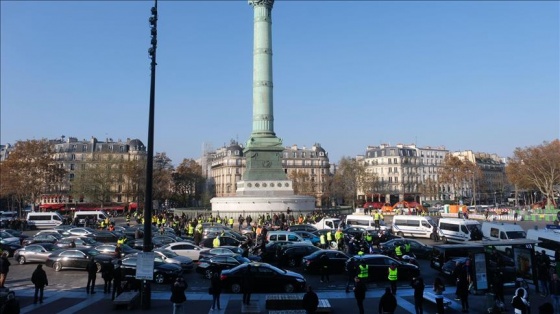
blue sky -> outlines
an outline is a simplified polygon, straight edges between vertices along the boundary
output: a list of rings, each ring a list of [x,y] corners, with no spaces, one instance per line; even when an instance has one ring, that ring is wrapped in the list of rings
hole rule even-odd
[[[518,147],[537,145],[560,137],[560,96],[559,1],[438,1],[430,2],[412,1],[280,1],[275,2],[273,11],[274,91],[275,131],[285,145],[309,146],[319,142],[329,153],[331,162],[338,162],[341,157],[363,154],[368,145],[415,143],[419,146],[444,146],[451,151],[466,150],[494,153],[506,158]],[[0,1],[0,36],[0,144],[13,143],[18,140],[65,137],[112,139],[140,138],[147,145],[150,69],[148,56],[150,1]],[[244,144],[252,131],[252,65],[253,11],[246,1],[159,1],[159,8],[154,151],[167,153],[176,165],[186,158],[199,158],[205,142],[216,149],[234,139]]]

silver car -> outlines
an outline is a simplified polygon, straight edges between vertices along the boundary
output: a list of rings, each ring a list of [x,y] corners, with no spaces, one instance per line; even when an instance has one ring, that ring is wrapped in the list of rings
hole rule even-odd
[[[188,257],[179,255],[171,250],[163,249],[154,249],[153,251],[156,255],[156,259],[160,258],[164,263],[170,263],[175,264],[181,266],[182,269],[186,271],[191,271],[194,267],[194,263],[192,259]]]
[[[40,262],[44,263],[47,259],[50,254],[59,249],[58,247],[53,244],[49,243],[43,243],[41,244],[31,244],[27,246],[17,250],[14,253],[14,259],[20,264],[24,264],[30,262]]]

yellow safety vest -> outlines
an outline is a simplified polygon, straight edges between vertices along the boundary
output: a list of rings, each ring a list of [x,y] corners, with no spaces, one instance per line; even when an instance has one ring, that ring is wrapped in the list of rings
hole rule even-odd
[[[408,243],[407,243],[403,246],[405,246],[405,252],[408,253],[410,252],[411,245]]]
[[[371,242],[373,238],[372,239],[372,235],[368,233],[366,236],[366,240],[367,242]]]
[[[220,247],[220,241],[218,237],[216,237],[213,241],[213,246],[214,248],[219,247]]]
[[[343,238],[343,233],[341,231],[337,231],[335,234],[335,239],[339,240]]]
[[[368,265],[359,265],[359,268],[360,272],[358,274],[358,278],[364,279],[362,278],[368,278],[369,275],[368,270]]]
[[[380,214],[379,213],[375,213],[374,216],[374,220],[379,220],[380,216]]]
[[[325,236],[323,233],[320,237],[320,243],[322,244],[326,244],[325,237]]]
[[[396,281],[397,279],[397,271],[398,271],[396,267],[393,271],[393,269],[389,268],[388,280],[389,279],[391,281]]]
[[[192,225],[189,225],[188,228],[188,234],[191,235],[194,233],[194,229]]]
[[[327,241],[330,241],[328,242],[332,241],[332,236],[331,232],[327,232],[326,237],[327,235]]]
[[[395,253],[397,256],[401,256],[403,255],[401,249],[400,245],[398,246],[396,246],[395,249]]]

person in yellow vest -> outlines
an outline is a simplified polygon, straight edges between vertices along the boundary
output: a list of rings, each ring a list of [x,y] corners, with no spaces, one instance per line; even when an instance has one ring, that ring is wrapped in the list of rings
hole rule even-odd
[[[335,233],[335,238],[337,242],[338,248],[338,250],[343,250],[343,242],[344,244],[343,238],[344,236],[341,229],[337,229],[337,231]]]
[[[218,235],[213,241],[213,247],[215,248],[220,247],[220,241]]]
[[[104,220],[101,220],[100,223],[100,229],[103,229],[101,230],[105,229],[105,224]]]
[[[388,278],[390,282],[392,294],[396,296],[397,289],[398,271],[396,263],[392,263],[392,264],[388,269]]]
[[[321,234],[320,237],[320,244],[322,249],[326,249],[326,239],[325,234]]]
[[[230,226],[230,228],[234,229],[233,228],[234,222],[233,216],[229,218],[228,222]]]
[[[110,222],[110,220],[107,216],[105,219],[105,226],[109,226]]]
[[[192,223],[188,223],[187,235],[190,237],[192,237],[194,234],[194,226],[193,228]]]
[[[167,220],[164,216],[161,220],[161,222],[162,226],[166,226]]]
[[[380,229],[380,223],[381,213],[380,215],[379,210],[377,210],[374,214],[374,216],[373,214],[375,228],[378,230]]]
[[[404,254],[406,255],[409,255],[410,254],[411,246],[409,242],[407,241],[405,241],[404,244],[404,252],[405,250]]]
[[[217,225],[218,224],[221,224],[222,222],[221,218],[220,217],[219,215],[216,220]]]
[[[395,249],[395,254],[397,258],[397,259],[402,260],[402,254],[403,256],[402,248],[400,244],[396,244]]]
[[[364,281],[364,283],[366,282],[369,276],[369,266],[362,260],[359,265],[358,268],[358,272],[357,277]]]
[[[331,231],[329,231],[326,233],[327,247],[328,248],[329,248],[333,240],[332,234]]]

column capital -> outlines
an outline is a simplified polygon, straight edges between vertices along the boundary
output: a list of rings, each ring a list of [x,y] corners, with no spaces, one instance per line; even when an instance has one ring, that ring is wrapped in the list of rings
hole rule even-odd
[[[248,0],[249,5],[253,6],[254,7],[262,6],[266,6],[267,8],[272,9],[274,2],[274,0]]]

